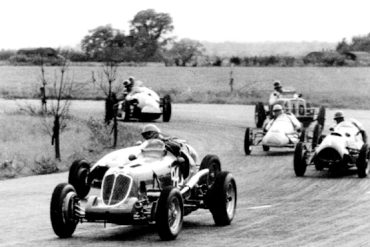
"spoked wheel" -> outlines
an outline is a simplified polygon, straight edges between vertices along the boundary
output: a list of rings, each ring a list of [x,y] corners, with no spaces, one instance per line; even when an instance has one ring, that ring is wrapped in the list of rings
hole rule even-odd
[[[156,223],[158,230],[159,237],[163,240],[172,240],[176,238],[181,230],[182,226],[184,213],[182,196],[177,188],[169,187],[165,187],[162,191],[158,202],[156,216]]]
[[[54,190],[52,196],[50,207],[50,216],[53,229],[56,235],[57,235],[61,238],[67,238],[71,236],[74,232],[76,228],[78,221],[75,216],[75,205],[78,200],[77,195],[72,185],[65,183],[60,183]]]
[[[217,155],[206,155],[203,159],[200,166],[200,170],[205,169],[209,169],[209,172],[206,178],[206,180],[201,180],[200,183],[206,183],[209,188],[213,185],[215,181],[218,174],[219,173],[221,172],[221,163]]]
[[[367,144],[364,144],[361,149],[356,163],[358,173],[358,177],[361,178],[362,178],[366,177],[369,173],[369,168],[370,170],[369,164],[369,160],[370,156],[369,152],[369,148]]]
[[[262,127],[264,122],[266,118],[266,114],[263,103],[262,102],[258,102],[255,107],[255,121],[257,129]]]
[[[172,110],[171,99],[169,95],[165,95],[163,98],[163,111],[162,115],[164,123],[165,122],[169,122],[171,117]]]
[[[306,160],[306,148],[301,141],[296,146],[294,154],[294,158],[293,163],[295,174],[299,177],[304,176],[306,169],[307,165]]]
[[[207,197],[209,198],[207,204],[212,214],[215,224],[220,226],[229,225],[233,219],[235,215],[237,199],[237,189],[235,180],[231,174],[231,173],[223,171],[218,174],[214,185],[208,192]]]
[[[244,140],[244,150],[246,155],[250,155],[252,150],[251,147],[251,130],[248,126],[248,128],[246,128]]]
[[[80,199],[85,198],[88,193],[89,193],[90,189],[90,180],[89,182],[90,167],[89,163],[85,160],[77,160],[72,163],[72,164],[70,168],[69,173],[68,181],[75,189]]]

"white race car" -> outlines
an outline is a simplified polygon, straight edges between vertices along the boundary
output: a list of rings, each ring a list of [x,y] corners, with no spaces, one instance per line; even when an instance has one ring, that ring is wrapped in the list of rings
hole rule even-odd
[[[70,237],[79,222],[92,222],[113,223],[123,225],[146,224],[155,224],[161,239],[167,240],[175,239],[180,232],[184,216],[200,208],[209,209],[213,216],[216,225],[229,225],[235,214],[237,196],[236,191],[236,183],[231,173],[221,170],[221,164],[219,158],[214,155],[206,155],[200,165],[195,150],[189,145],[183,142],[178,152],[166,141],[156,139],[143,142],[141,145],[115,151],[105,156],[91,167],[87,161],[81,160],[75,161],[70,168],[69,183],[62,183],[57,186],[52,195],[50,210],[51,222],[55,234],[62,238]],[[84,199],[90,190],[90,186],[101,188],[99,196],[91,195]]]
[[[169,122],[171,117],[172,109],[170,96],[166,95],[161,99],[158,94],[152,90],[143,86],[139,86],[136,93],[131,93],[125,96],[125,100],[118,102],[116,109],[116,114],[118,118],[127,121],[134,119],[142,121],[150,121],[158,119],[162,116],[164,122]]]
[[[296,176],[304,176],[307,165],[315,165],[317,170],[329,169],[330,172],[337,173],[349,169],[357,167],[357,173],[360,178],[366,177],[369,171],[369,167],[368,163],[369,159],[369,150],[368,146],[364,141],[361,132],[358,128],[349,121],[343,121],[336,126],[327,136],[323,135],[318,135],[319,139],[313,138],[313,142],[317,141],[317,144],[309,145],[303,142],[298,143],[295,150],[294,159],[294,169]]]
[[[244,146],[245,154],[248,155],[252,152],[252,146],[258,145],[262,145],[264,151],[269,151],[270,147],[285,147],[294,148],[297,143],[305,138],[305,130],[299,133],[295,131],[292,123],[288,118],[284,117],[285,118],[279,118],[273,122],[271,126],[267,132],[263,129],[258,129],[246,128],[244,142]]]

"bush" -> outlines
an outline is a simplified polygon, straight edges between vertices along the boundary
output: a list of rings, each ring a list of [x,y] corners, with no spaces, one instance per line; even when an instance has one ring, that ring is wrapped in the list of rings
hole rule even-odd
[[[8,60],[10,57],[15,55],[16,53],[15,51],[11,50],[1,50],[0,53],[0,60],[3,61]]]
[[[28,56],[24,54],[18,54],[14,55],[9,58],[9,62],[13,65],[40,65],[42,64],[52,66],[59,66],[63,64],[64,62],[64,58],[62,57],[42,57],[38,55],[30,56]]]

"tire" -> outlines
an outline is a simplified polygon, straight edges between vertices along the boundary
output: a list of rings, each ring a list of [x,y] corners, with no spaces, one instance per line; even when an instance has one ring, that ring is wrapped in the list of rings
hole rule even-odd
[[[130,103],[129,101],[125,101],[123,107],[123,111],[122,109],[124,116],[122,117],[123,119],[123,121],[128,122],[130,120],[131,114],[131,110]]]
[[[324,106],[320,106],[319,111],[317,117],[317,122],[323,127],[325,123],[325,119],[326,111]]]
[[[299,136],[299,141],[301,142],[305,142],[306,140],[306,129],[303,127],[301,132]]]
[[[56,235],[62,238],[67,238],[71,236],[74,232],[77,226],[78,220],[73,217],[73,205],[74,201],[77,197],[75,190],[72,185],[66,183],[62,183],[57,185],[53,192],[51,200],[50,209],[50,215],[52,227]]]
[[[208,200],[208,204],[209,209],[212,214],[215,224],[221,226],[229,225],[233,219],[235,215],[237,200],[237,189],[235,180],[230,172],[222,171],[217,175],[216,180],[213,187],[209,190],[207,194]]]
[[[319,143],[319,140],[321,136],[323,127],[318,123],[316,123],[314,127],[312,139],[312,145],[311,143],[312,149],[313,149],[317,147]]]
[[[162,190],[157,206],[156,215],[156,224],[158,231],[159,237],[160,235],[161,240],[172,240],[176,238],[181,230],[182,226],[184,213],[183,206],[183,200],[179,190],[175,188],[171,187],[167,187]]]
[[[270,147],[265,145],[262,145],[263,151],[268,152],[270,149]]]
[[[364,144],[361,149],[356,163],[358,173],[358,177],[361,178],[365,178],[369,173],[369,168],[370,170],[369,163],[369,148],[367,144]]]
[[[262,127],[264,122],[266,118],[266,114],[263,103],[262,102],[258,102],[255,106],[255,121],[257,129]]]
[[[200,184],[205,183],[207,184],[208,188],[211,188],[213,185],[215,181],[217,176],[221,171],[221,163],[217,155],[206,155],[203,159],[200,165],[200,170],[205,169],[209,169],[209,172],[206,179],[203,180],[203,179],[200,180]]]
[[[299,142],[296,146],[294,154],[294,158],[293,163],[295,173],[297,177],[301,177],[304,176],[306,169],[307,166],[305,158],[305,148],[302,142]]]
[[[165,95],[163,98],[163,112],[162,114],[163,122],[169,122],[171,117],[172,111],[171,99],[169,95]]]
[[[90,169],[90,164],[85,160],[77,160],[72,163],[72,164],[69,171],[68,183],[72,185],[75,189],[79,198],[84,199],[89,192],[91,187],[90,181],[92,181],[90,177],[89,179]]]
[[[247,128],[246,128],[244,140],[244,150],[246,155],[250,155],[252,150],[251,149],[251,137],[250,139],[251,131],[249,127]]]

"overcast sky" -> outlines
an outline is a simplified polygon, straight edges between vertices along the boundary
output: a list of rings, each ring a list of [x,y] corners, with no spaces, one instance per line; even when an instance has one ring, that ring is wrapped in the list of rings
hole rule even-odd
[[[78,46],[82,38],[92,29],[101,25],[111,24],[115,28],[128,31],[129,27],[128,23],[138,11],[152,8],[159,12],[169,13],[173,17],[174,30],[173,34],[179,38],[190,38],[195,40],[220,42],[225,41],[248,42],[271,41],[318,41],[339,42],[344,36],[348,39],[356,35],[363,35],[370,32],[370,1],[366,0],[245,0],[135,0],[128,1],[124,0],[1,0],[0,27],[0,49],[12,49],[45,46],[55,47]]]

